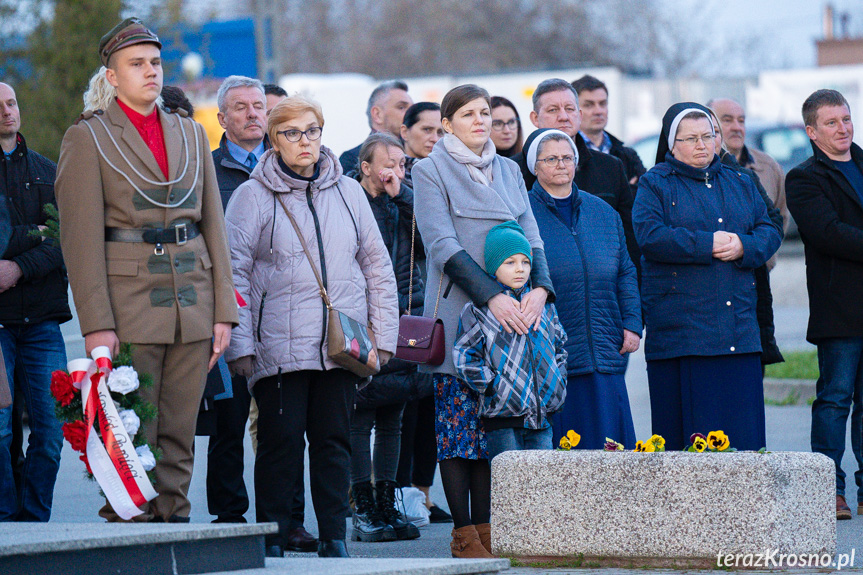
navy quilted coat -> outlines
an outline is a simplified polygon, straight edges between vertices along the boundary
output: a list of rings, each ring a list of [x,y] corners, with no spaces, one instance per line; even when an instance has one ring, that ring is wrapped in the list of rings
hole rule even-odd
[[[547,247],[546,256],[556,295],[555,307],[568,338],[565,347],[568,353],[567,376],[591,373],[622,374],[626,371],[626,357],[620,354],[624,328],[639,334],[643,331],[636,270],[628,255],[622,222],[619,215],[602,199],[580,191],[573,185],[572,229],[559,217],[552,197],[536,182],[529,193],[530,202],[543,242]]]
[[[779,232],[770,221],[765,204],[750,177],[720,163],[718,156],[707,169],[697,169],[676,160],[668,153],[665,161],[658,164],[641,178],[633,210],[633,225],[642,255],[642,297],[647,329],[645,352],[647,361],[694,355],[705,356],[761,352],[760,332],[756,317],[756,289],[754,269],[766,263],[778,248],[781,240]],[[712,257],[713,233],[719,230],[736,233],[742,242],[744,254],[740,260],[724,262]]]

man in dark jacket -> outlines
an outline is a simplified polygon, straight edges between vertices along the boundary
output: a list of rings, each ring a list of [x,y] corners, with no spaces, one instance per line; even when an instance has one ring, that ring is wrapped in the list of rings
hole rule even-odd
[[[231,76],[222,83],[217,93],[218,119],[225,132],[217,149],[212,152],[219,188],[224,209],[235,189],[248,180],[259,159],[270,146],[266,133],[268,109],[264,86],[259,80],[241,76]],[[215,400],[216,424],[215,433],[211,436],[208,451],[207,491],[209,512],[218,518],[213,522],[245,522],[244,515],[250,504],[243,477],[244,459],[243,443],[250,410],[251,397],[247,385],[247,372],[235,370],[232,376],[232,398]],[[316,551],[318,541],[303,528],[304,514],[304,490],[302,481],[293,502],[292,524],[284,547],[293,551]],[[295,467],[302,473],[303,462],[299,461]],[[215,368],[209,377],[219,377]]]
[[[380,132],[387,132],[399,138],[404,115],[413,102],[407,92],[409,88],[405,82],[393,80],[381,84],[372,91],[368,101],[366,113],[371,133]],[[359,168],[357,160],[362,143],[342,153],[339,159],[344,173],[348,174]]]
[[[580,133],[589,149],[609,154],[618,158],[622,162],[634,197],[637,190],[638,180],[646,171],[640,158],[635,150],[622,144],[623,142],[605,130],[608,122],[608,90],[606,85],[598,79],[589,75],[585,75],[571,83],[577,92],[580,107],[583,117]]]
[[[67,294],[67,283],[59,243],[33,235],[44,230],[48,218],[44,211],[45,204],[56,204],[54,197],[55,164],[27,147],[25,139],[20,133],[20,115],[14,89],[0,82],[0,142],[3,152],[0,168],[0,201],[9,208],[11,231],[9,242],[0,258],[0,338],[6,370],[10,377],[16,370],[23,375],[11,391],[23,392],[29,417],[30,434],[20,494],[16,493],[10,454],[12,406],[0,410],[0,501],[0,521],[49,521],[55,481],[58,472],[63,436],[54,412],[54,401],[50,392],[51,372],[66,367],[65,345],[59,325],[71,318]]]
[[[840,468],[845,446],[846,422],[852,403],[854,407],[851,422],[852,449],[858,468],[855,474],[857,489],[858,515],[863,514],[863,434],[863,300],[860,288],[863,283],[863,150],[853,142],[853,125],[848,104],[842,94],[834,90],[821,89],[808,96],[802,107],[803,119],[815,154],[790,171],[786,179],[786,191],[789,210],[797,223],[805,249],[810,312],[807,339],[818,346],[820,376],[817,382],[817,395],[812,407],[811,449],[830,457],[836,466],[836,519],[851,519],[851,512],[845,500],[845,472]]]
[[[582,113],[578,106],[578,97],[572,85],[561,79],[549,79],[540,83],[532,96],[533,110],[530,114],[530,120],[538,128],[552,128],[561,130],[573,139],[578,150],[579,159],[574,181],[578,188],[604,200],[618,212],[623,223],[628,252],[640,276],[640,252],[633,232],[631,215],[634,196],[628,182],[622,161],[610,155],[591,151],[579,132],[582,120]],[[511,158],[520,166],[527,189],[531,189],[536,179],[527,167],[525,151]],[[530,135],[524,146],[524,151],[529,148]]]

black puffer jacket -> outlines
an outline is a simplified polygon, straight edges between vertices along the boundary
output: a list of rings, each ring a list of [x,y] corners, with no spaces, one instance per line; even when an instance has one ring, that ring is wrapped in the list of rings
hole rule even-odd
[[[0,194],[8,210],[11,227],[9,242],[0,259],[11,260],[18,264],[23,274],[16,286],[0,294],[0,323],[12,325],[30,324],[51,320],[63,322],[71,319],[67,290],[67,278],[59,245],[52,240],[42,240],[30,233],[46,223],[47,217],[43,210],[46,203],[56,205],[54,190],[56,164],[32,150],[28,150],[23,136],[19,133],[17,147],[11,156],[0,155]]]
[[[407,311],[410,282],[411,244],[413,209],[413,191],[403,183],[399,193],[395,198],[391,198],[386,194],[382,194],[375,198],[366,195],[386,246],[392,259],[398,288],[399,314],[403,315]],[[424,299],[424,279],[420,265],[424,260],[424,249],[418,229],[415,234],[414,249],[414,261],[413,292],[411,300],[411,315],[422,315]],[[348,175],[357,179],[357,172]]]
[[[407,312],[410,281],[412,219],[413,221],[413,191],[402,183],[399,194],[392,199],[385,193],[373,198],[367,193],[366,195],[386,246],[392,259],[398,289],[399,315]],[[357,391],[356,404],[358,408],[369,408],[417,399],[430,393],[430,376],[417,373],[417,365],[394,358],[372,379],[370,384]],[[411,298],[411,315],[422,316],[424,305],[424,247],[417,229],[414,240],[413,292]],[[354,171],[350,176],[358,180],[358,172]]]

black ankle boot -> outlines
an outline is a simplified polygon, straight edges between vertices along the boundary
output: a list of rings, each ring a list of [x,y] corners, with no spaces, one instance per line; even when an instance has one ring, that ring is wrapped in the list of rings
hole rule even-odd
[[[396,531],[382,519],[375,504],[373,489],[371,483],[359,483],[352,486],[352,491],[356,507],[352,517],[353,528],[351,537],[353,541],[371,542],[392,541],[397,539]]]
[[[325,557],[348,558],[350,557],[347,550],[345,540],[320,540],[318,547],[318,557]]]
[[[407,521],[403,513],[395,508],[397,483],[392,481],[380,481],[376,483],[376,496],[378,513],[385,523],[392,527],[398,539],[403,540],[415,539],[420,537],[419,529],[412,523]]]

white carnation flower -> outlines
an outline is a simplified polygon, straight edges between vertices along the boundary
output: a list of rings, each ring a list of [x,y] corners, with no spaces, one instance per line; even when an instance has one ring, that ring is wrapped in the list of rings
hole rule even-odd
[[[153,469],[156,465],[155,457],[147,444],[136,448],[136,452],[143,467],[145,471],[149,471]]]
[[[141,422],[135,411],[126,409],[119,412],[118,414],[123,425],[130,438],[133,438],[137,433],[140,427]]]
[[[111,371],[107,381],[108,386],[111,391],[116,393],[127,394],[138,389],[139,385],[138,375],[132,367],[128,366],[119,366]]]

